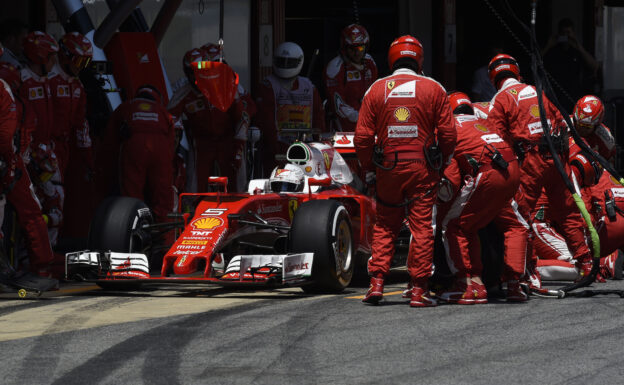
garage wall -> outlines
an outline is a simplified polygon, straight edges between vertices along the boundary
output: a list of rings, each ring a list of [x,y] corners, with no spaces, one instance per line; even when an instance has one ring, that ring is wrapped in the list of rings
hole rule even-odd
[[[160,46],[159,51],[169,78],[172,83],[183,76],[182,63],[183,55],[192,48],[200,46],[209,42],[217,43],[219,32],[219,0],[213,0],[184,0],[171,23]],[[241,84],[248,89],[250,82],[250,14],[251,0],[226,0],[225,4],[224,17],[224,39],[225,57],[228,62],[239,75]],[[109,12],[105,0],[83,0],[84,4],[95,26],[99,26]],[[152,25],[163,3],[161,0],[143,0],[140,7],[148,25]],[[59,24],[48,17],[48,30],[54,35],[62,35],[63,31]]]

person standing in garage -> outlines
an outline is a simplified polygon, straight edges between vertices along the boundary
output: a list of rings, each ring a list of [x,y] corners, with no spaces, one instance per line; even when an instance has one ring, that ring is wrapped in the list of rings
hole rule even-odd
[[[328,112],[332,117],[329,128],[334,131],[354,132],[357,121],[359,109],[365,92],[377,78],[377,67],[375,62],[368,52],[370,41],[369,34],[363,26],[356,24],[351,24],[342,30],[340,42],[340,54],[331,60],[325,68],[324,79],[328,102]]]
[[[120,161],[120,190],[122,195],[136,198],[144,201],[153,211],[157,221],[165,222],[168,214],[172,212],[174,203],[172,182],[175,141],[175,133],[173,119],[171,115],[163,104],[160,91],[151,85],[144,85],[138,88],[134,98],[121,104],[114,112],[111,117],[112,127],[118,127],[121,134]]]
[[[30,263],[29,267],[32,273],[44,276],[50,276],[49,263],[53,260],[53,256],[46,225],[39,200],[34,193],[34,189],[24,163],[29,159],[31,133],[35,124],[34,114],[18,97],[21,80],[19,71],[9,63],[0,63],[0,78],[10,86],[13,96],[9,98],[9,91],[5,88],[7,96],[4,96],[0,99],[10,107],[7,112],[0,114],[4,118],[0,125],[2,156],[10,169],[14,168],[14,172],[7,172],[2,182],[6,195],[7,201],[13,205],[17,213],[17,221],[23,232]],[[20,140],[14,141],[15,132]],[[14,144],[18,147],[14,154]]]
[[[433,79],[421,75],[424,56],[422,44],[415,38],[406,34],[392,42],[388,54],[388,62],[393,74],[374,83],[364,96],[355,133],[354,143],[359,161],[366,172],[368,182],[375,178],[373,156],[379,153],[374,162],[384,167],[376,170],[377,191],[376,222],[374,228],[371,257],[368,264],[370,287],[363,301],[368,303],[377,304],[383,297],[384,277],[388,274],[395,248],[394,244],[403,222],[406,212],[413,240],[410,244],[407,267],[411,278],[410,287],[410,307],[428,307],[437,305],[437,301],[429,296],[428,281],[432,271],[433,247],[436,222],[435,198],[440,177],[440,168],[449,163],[453,154],[457,136],[450,107],[445,89]],[[433,156],[432,145],[435,141],[439,143],[437,154]],[[432,158],[440,159],[436,165]]]
[[[237,94],[231,106],[224,112],[212,104],[198,87],[193,70],[193,63],[210,60],[208,52],[201,48],[195,48],[188,51],[183,58],[183,69],[189,81],[177,90],[170,102],[168,108],[172,115],[181,120],[184,126],[187,137],[190,141],[191,152],[187,165],[187,192],[206,192],[209,188],[208,179],[212,176],[228,176],[228,191],[236,191],[236,176],[242,162],[247,130],[249,123],[249,116],[244,107],[239,94]]]
[[[304,53],[300,46],[293,42],[284,42],[275,49],[273,60],[273,73],[265,78],[260,85],[256,102],[258,110],[255,121],[262,133],[261,146],[263,154],[263,174],[268,176],[277,164],[274,155],[285,154],[288,146],[305,133],[326,132],[324,109],[317,89],[311,81],[306,77],[299,75],[304,64]]]

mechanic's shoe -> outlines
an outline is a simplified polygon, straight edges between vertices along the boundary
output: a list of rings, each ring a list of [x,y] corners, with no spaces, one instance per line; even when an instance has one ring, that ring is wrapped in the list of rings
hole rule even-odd
[[[411,285],[412,285],[410,304],[411,307],[432,307],[437,306],[437,301],[431,297],[428,288],[428,278],[419,278],[417,279],[412,279]]]
[[[607,256],[608,257],[601,258],[600,267],[600,274],[605,278],[610,279],[614,279],[616,275],[616,262],[619,256],[619,251],[616,250],[615,252]]]
[[[531,289],[539,289],[542,287],[541,282],[541,277],[538,271],[536,266],[536,262],[530,262],[527,267],[525,274],[521,280],[521,283],[526,283],[527,287]]]
[[[383,296],[384,283],[384,279],[382,278],[371,277],[370,281],[370,285],[368,290],[362,302],[374,304],[378,304],[382,300]]]
[[[441,301],[453,304],[470,305],[475,304],[474,297],[471,285],[467,285],[465,281],[461,280],[456,280],[454,284],[448,289],[436,296]]]
[[[575,265],[579,273],[579,277],[574,282],[579,282],[590,274],[592,269],[593,263],[592,259],[590,259],[579,263],[578,260]],[[604,277],[600,274],[600,268],[596,275],[595,282],[600,283],[605,283],[606,281]]]
[[[512,280],[507,282],[507,291],[506,300],[509,302],[525,302],[529,299],[527,295],[522,289],[519,280]]]
[[[402,294],[402,298],[406,299],[410,299],[411,297],[411,293],[413,286],[411,281],[410,281],[407,286],[407,289],[404,290]]]
[[[488,294],[485,285],[478,283],[477,283],[473,281],[470,286],[471,287],[474,300],[475,305],[476,304],[487,304],[488,302]]]

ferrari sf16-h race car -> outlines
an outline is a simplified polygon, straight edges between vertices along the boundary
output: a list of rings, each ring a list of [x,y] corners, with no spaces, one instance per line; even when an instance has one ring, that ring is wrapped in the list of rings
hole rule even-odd
[[[154,223],[152,213],[142,201],[127,197],[110,198],[99,207],[90,228],[89,250],[66,254],[66,278],[93,281],[105,288],[134,288],[144,283],[209,283],[240,286],[251,285],[275,287],[300,286],[307,292],[340,292],[350,283],[356,263],[363,267],[370,254],[376,202],[365,193],[366,188],[357,174],[357,162],[352,142],[353,133],[340,133],[335,136],[332,144],[317,142],[296,142],[289,147],[286,154],[287,166],[273,170],[273,176],[295,172],[303,174],[303,187],[295,191],[276,191],[284,188],[268,179],[251,179],[247,193],[227,193],[227,178],[214,177],[209,180],[225,191],[188,194],[181,194],[179,208],[187,208],[171,216],[175,222]],[[175,227],[177,238],[160,260],[156,238]]]

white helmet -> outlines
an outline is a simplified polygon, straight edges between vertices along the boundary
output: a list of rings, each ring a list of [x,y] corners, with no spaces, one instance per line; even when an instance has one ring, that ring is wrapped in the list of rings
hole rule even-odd
[[[304,53],[300,46],[292,42],[284,42],[277,47],[274,53],[273,62],[273,69],[276,76],[285,79],[290,79],[296,77],[300,72],[302,68],[304,60]]]
[[[282,168],[276,167],[271,174],[269,180],[271,191],[276,192],[299,192],[303,191],[304,183],[304,173],[298,166],[291,164],[287,164]]]

